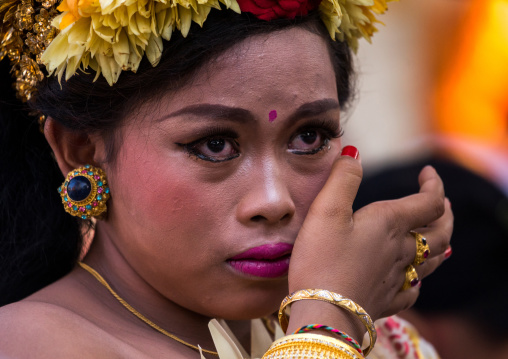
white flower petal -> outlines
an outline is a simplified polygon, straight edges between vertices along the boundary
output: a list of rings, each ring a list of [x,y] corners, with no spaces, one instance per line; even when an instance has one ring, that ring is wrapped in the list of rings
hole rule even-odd
[[[212,8],[206,5],[199,5],[198,3],[197,7],[197,11],[193,11],[192,14],[192,20],[197,23],[202,27],[204,22],[206,19],[211,9]]]
[[[159,62],[160,60],[163,47],[162,40],[159,36],[156,36],[152,34],[152,35],[149,40],[148,45],[146,49],[146,55],[152,66],[156,66]]]
[[[192,21],[192,14],[191,10],[180,6],[179,11],[179,15],[181,23],[180,24],[179,28],[183,36],[186,37],[190,29],[190,28]]]
[[[119,65],[124,70],[129,68],[128,63],[130,55],[130,51],[129,40],[127,36],[124,31],[119,31],[118,36],[118,40],[112,45],[114,57],[115,60]]]

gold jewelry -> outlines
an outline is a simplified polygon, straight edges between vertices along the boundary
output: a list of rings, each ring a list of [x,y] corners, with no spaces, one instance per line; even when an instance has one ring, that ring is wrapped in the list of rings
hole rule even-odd
[[[115,292],[101,275],[92,268],[86,264],[82,262],[77,262],[80,266],[95,277],[102,285],[106,287],[113,296],[128,310],[137,317],[155,330],[176,341],[199,352],[200,348],[196,346],[186,342],[172,334],[163,329],[156,324],[151,321],[131,306]],[[209,350],[201,349],[201,351],[213,355],[218,356],[217,352]]]
[[[287,314],[285,312],[286,307],[290,305],[291,303],[302,300],[318,300],[330,303],[351,312],[359,318],[365,326],[368,332],[370,340],[369,346],[365,349],[363,349],[364,355],[367,356],[374,346],[377,339],[377,333],[373,321],[364,309],[353,301],[339,294],[327,290],[319,289],[303,289],[295,292],[287,296],[282,302],[278,314],[279,322],[283,331],[286,332],[289,322]]]
[[[413,265],[409,265],[406,269],[406,275],[405,273],[406,278],[404,283],[402,287],[402,290],[406,290],[411,288],[417,285],[419,281],[418,274],[416,271],[415,267]]]
[[[415,238],[416,242],[416,255],[414,260],[412,264],[413,266],[417,266],[423,264],[430,254],[430,249],[426,239],[423,235],[419,233],[414,231],[410,231],[410,234]]]
[[[61,196],[64,209],[70,214],[85,219],[89,219],[92,217],[103,218],[107,210],[106,203],[110,196],[110,190],[108,186],[105,172],[101,169],[90,165],[85,165],[69,172],[63,184],[57,189]]]
[[[54,17],[58,14],[56,10],[58,0],[42,0],[38,1],[28,0],[1,0],[0,5],[0,61],[7,55],[12,66],[10,73],[16,78],[15,87],[19,98],[24,102],[29,101],[36,92],[36,85],[45,77],[40,59],[42,54],[58,33],[57,29],[51,24]]]
[[[295,334],[283,337],[273,343],[266,353],[263,355],[262,359],[282,359],[293,358],[297,359],[318,358],[343,359],[363,359],[362,355],[345,343],[335,338],[322,335],[312,334],[304,333],[306,334]]]

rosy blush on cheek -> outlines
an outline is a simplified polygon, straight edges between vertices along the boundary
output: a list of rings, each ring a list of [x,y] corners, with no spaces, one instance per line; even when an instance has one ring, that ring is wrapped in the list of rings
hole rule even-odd
[[[277,117],[277,111],[275,110],[273,110],[269,112],[269,122],[273,122]]]
[[[147,226],[153,229],[157,228],[161,231],[171,231],[180,224],[182,220],[193,218],[192,214],[197,210],[196,203],[200,203],[196,199],[199,195],[198,186],[184,177],[182,173],[178,171],[178,166],[172,166],[170,162],[161,167],[161,160],[146,155],[141,158],[145,159],[141,162],[137,157],[131,154],[129,163],[123,163],[123,170],[119,176],[121,199],[121,210],[131,224],[138,223],[145,230]]]
[[[196,190],[196,187],[191,184],[178,183],[178,180],[173,182],[169,181],[161,184],[154,184],[152,188],[153,192],[149,193],[145,193],[145,198],[137,200],[137,205],[143,207],[143,212],[149,214],[149,219],[152,223],[152,225],[166,227],[172,227],[171,223],[183,225],[182,221],[185,223],[195,218],[196,211],[199,211],[199,194]]]

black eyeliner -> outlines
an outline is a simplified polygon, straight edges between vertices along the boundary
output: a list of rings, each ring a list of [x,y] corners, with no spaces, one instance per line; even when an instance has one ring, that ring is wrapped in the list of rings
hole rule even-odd
[[[308,130],[313,130],[320,131],[330,138],[339,138],[343,136],[343,131],[340,126],[340,125],[337,121],[325,119],[315,119],[308,121],[304,124],[298,128],[296,132],[302,132]]]
[[[236,140],[240,137],[236,132],[226,127],[217,126],[204,129],[204,130],[199,133],[200,138],[196,140],[186,143],[180,143],[176,142],[175,144],[181,147],[190,155],[202,160],[215,163],[228,161],[237,157],[240,156],[240,152],[234,155],[223,159],[216,159],[212,157],[207,156],[197,150],[196,147],[198,145],[214,139],[227,139],[233,141],[237,148],[239,145]]]
[[[329,143],[331,139],[339,138],[343,136],[344,132],[340,125],[337,121],[326,119],[315,119],[308,121],[297,129],[296,134],[298,134],[290,139],[293,140],[298,135],[306,131],[315,131],[319,133],[324,137],[323,143],[320,147],[307,151],[302,151],[291,149],[288,150],[293,154],[298,155],[314,155],[320,152],[329,147]]]
[[[187,146],[191,146],[210,138],[219,137],[229,138],[235,140],[239,138],[239,135],[234,131],[226,127],[217,126],[215,127],[210,127],[200,131],[198,135],[199,137],[198,139],[190,142],[185,143],[181,143],[177,142],[175,144],[182,147]]]

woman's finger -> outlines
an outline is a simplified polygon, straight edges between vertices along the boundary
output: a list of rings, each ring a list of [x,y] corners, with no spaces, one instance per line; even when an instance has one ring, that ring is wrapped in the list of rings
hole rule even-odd
[[[420,280],[424,279],[426,277],[435,271],[443,262],[446,258],[444,253],[429,259],[422,264],[422,265],[415,267],[417,271]]]
[[[315,213],[325,219],[342,220],[350,223],[353,213],[352,206],[363,176],[362,166],[359,160],[359,154],[357,149],[352,146],[345,146],[341,155],[335,161],[330,175],[327,181],[313,203],[309,211]]]
[[[394,297],[390,304],[382,314],[381,312],[380,318],[386,317],[397,314],[400,312],[410,308],[415,303],[418,298],[420,291],[420,285],[411,288],[403,291],[399,291]]]
[[[394,218],[398,218],[397,224],[400,230],[408,231],[414,228],[423,227],[443,216],[445,210],[444,201],[444,189],[442,181],[435,170],[430,166],[426,166],[421,172],[419,176],[420,189],[419,193],[404,197],[400,199],[383,202],[388,206],[386,214]]]
[[[405,279],[405,272],[401,274],[401,284],[399,292],[394,297],[388,308],[382,313],[381,317],[385,317],[396,314],[411,307],[416,301],[420,293],[420,289],[423,285],[422,280],[427,276],[432,273],[441,265],[443,261],[447,259],[446,255],[444,253],[427,260],[424,264],[415,267],[418,274],[419,283],[414,287],[404,290],[402,289]]]
[[[438,255],[443,254],[449,246],[453,230],[453,224],[454,218],[449,199],[445,199],[445,213],[435,221],[431,223],[426,227],[416,229],[414,230],[426,238],[427,243],[429,244],[431,257]]]

